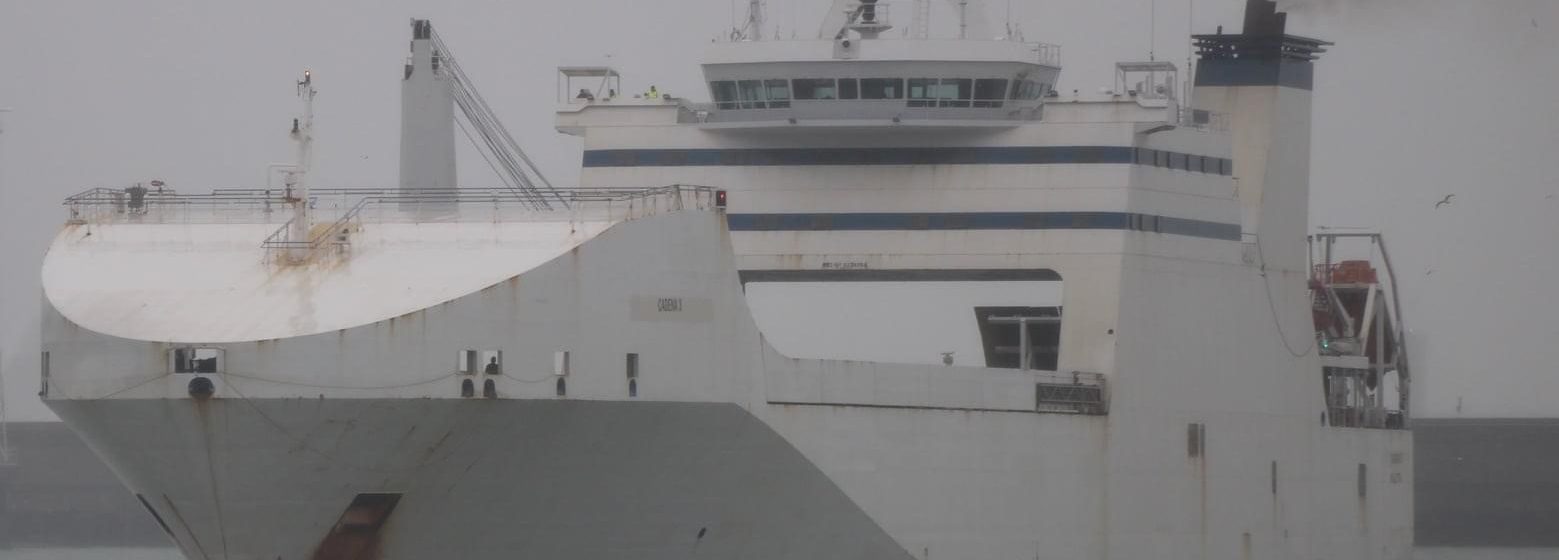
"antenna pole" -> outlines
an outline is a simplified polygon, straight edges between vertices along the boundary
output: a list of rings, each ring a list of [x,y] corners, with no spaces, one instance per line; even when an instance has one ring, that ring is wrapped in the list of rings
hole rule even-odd
[[[743,39],[748,40],[762,40],[763,34],[763,27],[765,24],[765,13],[764,0],[749,0],[748,13],[748,19],[741,34]]]
[[[1006,4],[1006,17],[1005,28],[1006,28],[1005,35],[1009,37],[1013,34],[1012,11],[1012,0],[1008,0]]]
[[[929,39],[929,33],[930,7],[931,0],[915,0],[913,5],[914,11],[910,33],[913,39]]]
[[[959,0],[959,39],[967,39],[967,7],[970,0]]]
[[[1156,6],[1157,0],[1149,0],[1150,6],[1150,46],[1149,61],[1155,61],[1156,47]]]
[[[1188,45],[1186,72],[1186,76],[1183,80],[1184,96],[1181,102],[1182,112],[1187,111],[1191,104],[1194,89],[1193,85],[1195,81],[1194,62],[1194,39],[1189,38],[1195,34],[1195,0],[1188,0],[1188,41],[1193,42]]]

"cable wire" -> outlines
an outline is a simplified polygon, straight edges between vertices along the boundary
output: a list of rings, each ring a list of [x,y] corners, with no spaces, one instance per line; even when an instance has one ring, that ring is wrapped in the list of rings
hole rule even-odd
[[[1296,351],[1289,342],[1283,328],[1267,274],[1267,266],[1261,244],[1260,235],[1253,235],[1260,267],[1259,271],[1272,319],[1284,347],[1290,355],[1296,358],[1301,358],[1310,354],[1315,349],[1316,343],[1313,335],[1310,339],[1309,343],[1303,351]]]

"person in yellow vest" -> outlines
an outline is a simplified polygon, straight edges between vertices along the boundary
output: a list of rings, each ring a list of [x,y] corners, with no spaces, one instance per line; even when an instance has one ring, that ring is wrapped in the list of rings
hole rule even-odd
[[[643,98],[653,100],[659,100],[661,96],[658,91],[656,86],[652,85],[648,91]]]

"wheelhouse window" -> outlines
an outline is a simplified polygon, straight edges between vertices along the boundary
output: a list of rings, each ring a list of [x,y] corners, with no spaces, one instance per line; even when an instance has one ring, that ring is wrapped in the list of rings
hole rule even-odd
[[[765,87],[763,81],[759,80],[742,80],[737,82],[741,109],[758,109],[767,108],[767,100],[765,94]]]
[[[974,80],[949,78],[939,79],[931,78],[908,79],[908,106],[915,107],[970,107]]]
[[[185,347],[173,349],[171,353],[172,369],[173,373],[220,373],[223,369],[224,363],[224,350],[216,348]]]
[[[1049,86],[1046,84],[1029,80],[1017,80],[1012,82],[1010,99],[1015,100],[1032,100],[1041,98],[1048,90]]]
[[[1008,88],[1008,80],[1002,79],[979,79],[974,82],[974,99],[973,106],[979,108],[999,108],[1003,106],[1003,99]]]
[[[896,78],[866,78],[860,80],[861,92],[861,98],[867,100],[904,99],[904,83],[902,79]]]
[[[1047,90],[1047,84],[1028,80],[953,78],[795,78],[790,79],[736,80],[710,81],[711,94],[717,109],[751,109],[790,108],[792,100],[811,101],[842,100],[907,100],[908,107],[999,108],[1005,106],[1005,100],[1028,100],[1041,98]]]
[[[936,107],[936,91],[938,84],[938,80],[933,78],[908,79],[908,100],[907,105],[911,107]]]
[[[766,94],[769,108],[786,108],[790,107],[790,85],[789,80],[781,79],[765,80]]]
[[[831,100],[839,98],[838,89],[834,78],[802,78],[792,80],[793,85],[794,99],[799,100]]]
[[[716,104],[718,109],[734,109],[738,108],[738,96],[736,82],[732,81],[713,81],[711,85],[712,98]]]
[[[937,91],[937,96],[942,107],[958,107],[965,108],[970,107],[974,80],[970,79],[949,79],[943,78]]]
[[[839,99],[844,100],[854,100],[859,98],[859,86],[858,81],[854,78],[843,78],[838,80]]]

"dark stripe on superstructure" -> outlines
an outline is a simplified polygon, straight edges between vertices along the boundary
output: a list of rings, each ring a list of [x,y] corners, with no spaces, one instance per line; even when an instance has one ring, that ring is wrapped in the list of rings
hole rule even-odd
[[[1240,225],[1125,212],[976,212],[972,213],[834,213],[728,214],[730,231],[869,231],[930,230],[1043,230],[1066,229],[1139,231],[1224,240],[1241,240]]]
[[[1202,60],[1196,69],[1195,86],[1237,87],[1242,86],[1278,86],[1306,90],[1313,90],[1314,80],[1314,68],[1312,63],[1281,60]]]
[[[739,272],[740,281],[744,284],[755,282],[880,282],[884,281],[901,282],[1010,281],[1061,281],[1060,275],[1053,270],[1045,269],[824,269],[820,270],[744,270]]]
[[[585,150],[582,165],[587,168],[624,167],[746,166],[915,165],[982,164],[1128,164],[1152,165],[1220,175],[1232,175],[1232,164],[1225,158],[1116,146],[1000,146],[994,147],[822,148],[692,149],[615,149]],[[1151,156],[1159,151],[1169,157],[1158,160]],[[1180,165],[1169,165],[1170,156]]]
[[[788,401],[768,401],[769,405],[780,406],[831,407],[844,408],[888,409],[893,410],[924,411],[979,412],[1033,414],[1044,414],[1050,412],[1045,410],[983,408],[967,407],[951,407],[908,405],[896,405],[861,403],[831,403]],[[1069,412],[1065,414],[1073,414]]]

